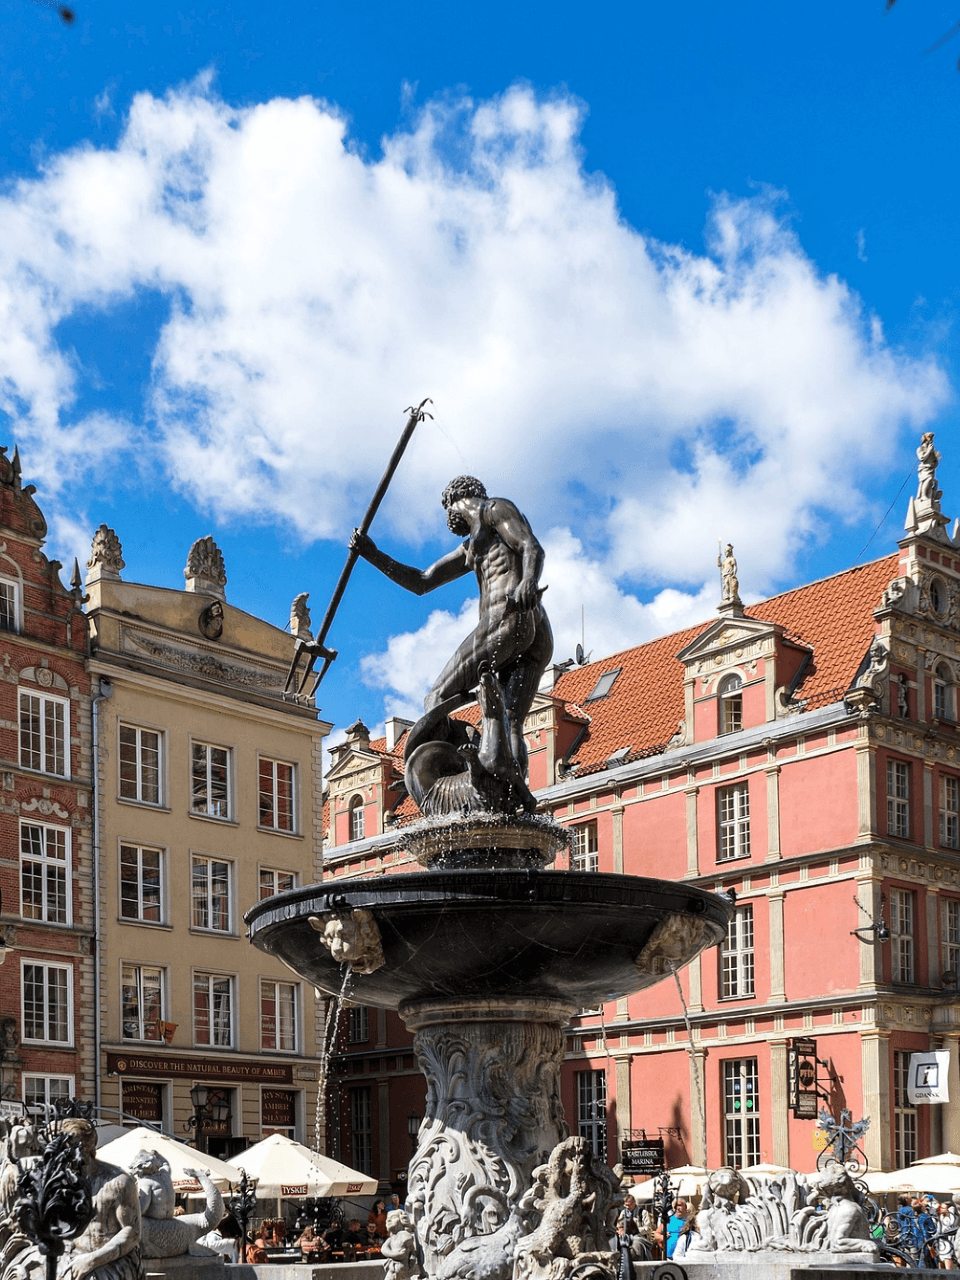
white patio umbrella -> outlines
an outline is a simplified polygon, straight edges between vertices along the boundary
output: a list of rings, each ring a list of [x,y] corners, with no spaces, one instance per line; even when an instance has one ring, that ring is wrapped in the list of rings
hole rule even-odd
[[[775,1177],[785,1176],[795,1171],[788,1167],[776,1165],[771,1163],[764,1162],[755,1165],[743,1167],[739,1170],[741,1175],[750,1176]]]
[[[377,1179],[317,1153],[281,1134],[274,1133],[227,1162],[234,1168],[236,1178],[242,1168],[249,1177],[257,1179],[256,1194],[258,1198],[276,1200],[278,1205],[277,1212],[279,1217],[281,1200],[309,1197],[341,1197],[351,1195],[373,1195],[377,1189]]]
[[[127,1169],[136,1155],[145,1150],[153,1151],[163,1156],[170,1165],[175,1190],[183,1194],[201,1193],[201,1187],[195,1179],[186,1175],[184,1171],[191,1168],[207,1171],[211,1179],[221,1191],[239,1182],[239,1174],[234,1166],[179,1142],[161,1133],[141,1126],[127,1131],[124,1135],[100,1147],[97,1158]]]
[[[867,1172],[863,1178],[871,1192],[878,1194],[895,1193],[918,1194],[927,1192],[935,1194],[949,1194],[960,1193],[960,1164],[943,1164],[927,1161],[914,1164],[905,1169],[888,1172]]]
[[[670,1178],[671,1187],[676,1188],[678,1196],[687,1197],[701,1194],[711,1171],[698,1166],[684,1165],[667,1171]],[[657,1186],[657,1178],[651,1178],[632,1187],[629,1192],[639,1201],[652,1199]]]

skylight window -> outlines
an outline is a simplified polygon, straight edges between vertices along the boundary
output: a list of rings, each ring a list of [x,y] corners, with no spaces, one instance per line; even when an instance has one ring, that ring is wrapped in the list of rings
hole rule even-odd
[[[601,699],[607,696],[610,692],[621,670],[619,668],[614,670],[603,673],[594,688],[585,701],[589,702]]]
[[[606,763],[608,767],[613,767],[624,762],[631,752],[631,748],[629,745],[620,748],[613,752],[607,759]]]

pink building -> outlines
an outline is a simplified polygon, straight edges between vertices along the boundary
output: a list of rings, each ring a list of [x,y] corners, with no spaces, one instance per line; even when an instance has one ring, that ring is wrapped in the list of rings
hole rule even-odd
[[[960,1144],[960,1078],[957,1071],[960,987],[960,547],[947,532],[925,438],[921,451],[921,485],[897,553],[744,608],[734,590],[712,621],[585,665],[556,666],[526,720],[532,785],[544,807],[572,831],[570,859],[577,869],[653,876],[736,893],[736,913],[725,944],[647,992],[580,1015],[568,1030],[563,1099],[571,1129],[593,1139],[612,1165],[638,1131],[665,1138],[668,1164],[747,1165],[765,1161],[809,1171],[820,1149],[815,1118],[797,1118],[787,1073],[792,1041],[815,1039],[819,1086],[827,1110],[871,1117],[863,1146],[872,1168],[891,1168]],[[330,1095],[341,1157],[389,1182],[398,1180],[410,1154],[409,1116],[422,1112],[424,1091],[405,1029],[394,1013],[354,1007],[346,1016]],[[386,738],[373,740],[359,721],[336,750],[328,779],[325,878],[402,873],[415,868],[396,843],[396,831],[415,815],[401,777],[404,722],[390,721]],[[906,1092],[910,1053],[934,1048],[951,1050],[950,1103],[912,1106]]]

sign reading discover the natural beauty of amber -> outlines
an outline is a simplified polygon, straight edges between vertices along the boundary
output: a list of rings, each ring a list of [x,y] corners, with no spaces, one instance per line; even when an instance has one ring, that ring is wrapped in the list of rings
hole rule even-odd
[[[167,1078],[174,1076],[281,1084],[293,1083],[293,1069],[291,1064],[273,1064],[265,1062],[240,1062],[228,1060],[211,1060],[200,1058],[182,1058],[139,1053],[123,1054],[107,1053],[107,1071],[121,1075],[153,1076]]]

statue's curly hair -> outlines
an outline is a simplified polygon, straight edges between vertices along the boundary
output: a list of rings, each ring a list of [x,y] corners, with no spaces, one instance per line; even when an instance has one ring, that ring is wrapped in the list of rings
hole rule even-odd
[[[486,499],[488,495],[484,485],[481,481],[472,476],[460,475],[450,481],[443,491],[441,501],[444,509],[448,509],[451,504],[463,498],[472,497]]]

